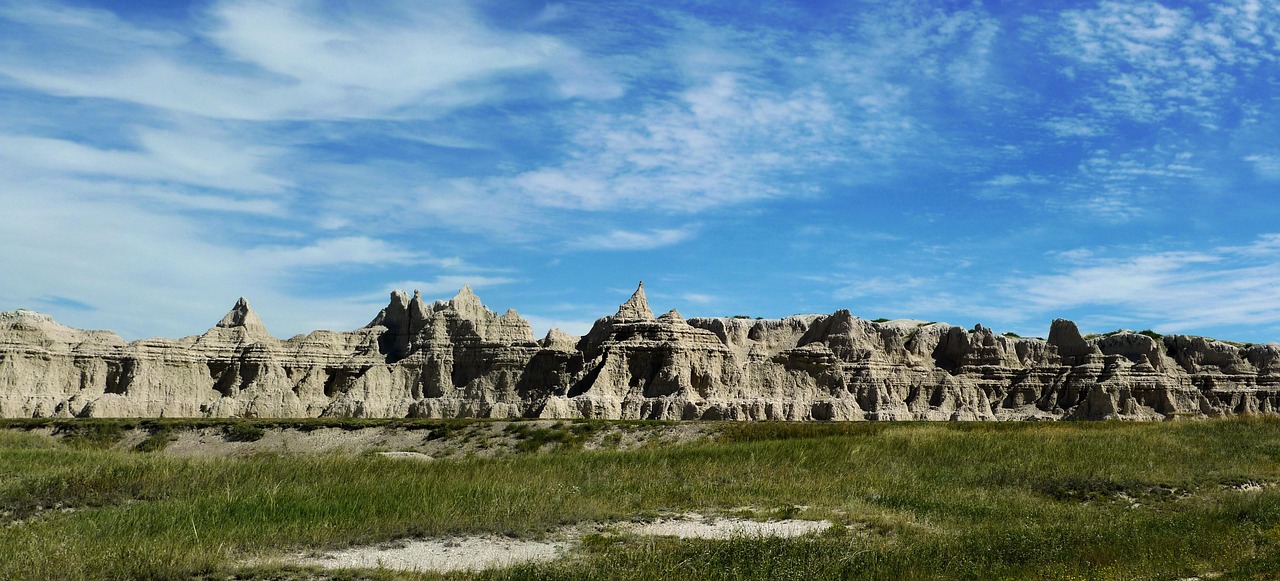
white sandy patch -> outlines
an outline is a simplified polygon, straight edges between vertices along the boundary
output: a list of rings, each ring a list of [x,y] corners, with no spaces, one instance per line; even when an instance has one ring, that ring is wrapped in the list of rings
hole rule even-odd
[[[832,522],[791,519],[760,522],[734,517],[709,517],[696,513],[684,513],[648,523],[620,523],[570,526],[552,533],[547,540],[535,541],[488,535],[438,539],[406,540],[398,543],[354,548],[332,552],[319,556],[285,558],[288,563],[333,569],[350,568],[381,568],[406,571],[441,572],[490,569],[522,563],[553,561],[578,546],[583,535],[589,532],[610,531],[605,534],[629,534],[643,536],[673,536],[685,539],[710,539],[721,540],[742,537],[794,537],[831,528]]]
[[[382,568],[406,571],[430,571],[443,572],[495,568],[528,562],[552,561],[569,546],[564,542],[534,541],[491,536],[450,539],[416,540],[406,541],[394,547],[361,547],[334,552],[318,558],[301,559],[297,563],[333,569],[348,568]]]
[[[737,537],[776,537],[789,538],[827,529],[833,525],[829,520],[815,521],[791,519],[762,522],[730,517],[714,518],[706,518],[694,513],[687,513],[676,519],[659,520],[652,523],[637,525],[627,528],[628,532],[639,535],[666,536],[673,536],[681,538],[718,539],[722,540]]]

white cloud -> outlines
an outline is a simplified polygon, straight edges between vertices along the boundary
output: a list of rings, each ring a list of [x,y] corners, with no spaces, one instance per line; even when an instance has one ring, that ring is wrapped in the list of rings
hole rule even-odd
[[[0,154],[12,164],[45,174],[66,174],[139,181],[165,182],[249,192],[269,193],[281,191],[290,185],[288,181],[269,174],[263,167],[263,162],[280,154],[279,150],[247,143],[226,135],[214,136],[197,133],[168,131],[148,128],[136,131],[136,149],[103,149],[68,140],[26,135],[0,135]]]
[[[46,304],[49,296],[69,297],[90,308],[52,308],[65,325],[112,328],[128,338],[157,335],[180,336],[202,331],[220,318],[239,295],[249,297],[273,332],[289,334],[319,328],[351,329],[367,321],[383,305],[367,296],[316,298],[302,285],[306,275],[322,271],[327,278],[342,278],[371,267],[390,263],[412,265],[430,270],[448,269],[452,259],[439,260],[400,249],[384,240],[354,236],[269,244],[246,241],[196,217],[101,196],[92,182],[87,189],[74,189],[78,182],[63,182],[68,188],[43,189],[38,182],[21,182],[0,188],[0,246],[0,271],[23,275],[4,277],[0,290],[0,304],[15,306]]]
[[[653,229],[646,231],[613,230],[606,233],[584,237],[574,242],[573,247],[582,249],[595,250],[647,250],[675,244],[691,238],[695,232],[695,228],[688,227],[673,229]]]
[[[1071,205],[1071,209],[1081,213],[1092,219],[1111,224],[1120,224],[1130,222],[1147,214],[1147,211],[1143,205],[1132,200],[1132,196],[1127,192],[1119,190],[1112,190],[1106,195],[1099,195],[1075,201]]]
[[[1272,155],[1251,155],[1245,157],[1244,160],[1252,164],[1256,173],[1261,177],[1270,181],[1280,181],[1280,156]]]
[[[842,286],[832,293],[833,298],[845,300],[874,296],[898,295],[928,286],[934,285],[939,281],[935,278],[929,277],[903,276],[899,277],[873,277],[857,279]]]
[[[509,178],[492,177],[483,179],[469,178],[457,178],[437,181],[424,185],[407,188],[407,198],[396,202],[407,212],[429,216],[432,222],[463,232],[478,233],[495,241],[508,242],[525,242],[563,236],[561,228],[567,220],[556,220],[535,207],[512,186]],[[368,182],[357,181],[354,207],[344,206],[349,213],[358,214],[369,210],[361,194]],[[373,211],[386,212],[385,207]]]
[[[96,44],[108,40],[142,46],[169,48],[183,44],[187,39],[183,35],[169,31],[147,29],[135,26],[119,18],[113,13],[106,10],[76,7],[40,2],[21,2],[11,1],[0,5],[0,18],[13,21],[35,29],[63,31],[70,33],[66,40],[73,43]]]
[[[679,295],[679,298],[684,301],[701,305],[705,305],[710,304],[719,300],[719,297],[703,293],[686,292]]]
[[[1127,313],[1127,318],[1145,321],[1159,329],[1187,332],[1200,328],[1231,325],[1254,326],[1280,322],[1280,303],[1275,292],[1280,286],[1280,237],[1267,234],[1246,245],[1219,247],[1196,252],[1164,252],[1118,259],[1098,258],[1087,264],[1080,264],[1054,274],[1036,275],[1008,283],[1006,291],[1016,308],[1039,312],[1058,312],[1073,307],[1110,308]]]
[[[1042,121],[1042,125],[1060,138],[1081,138],[1103,136],[1104,130],[1096,120],[1062,117]]]
[[[167,31],[150,31],[125,24],[108,12],[52,5],[29,9],[9,5],[2,15],[41,25],[14,39],[0,61],[0,72],[27,86],[65,96],[107,98],[206,117],[236,119],[336,119],[435,116],[452,109],[509,97],[506,87],[494,81],[532,75],[560,79],[557,91],[560,96],[615,97],[621,88],[590,63],[580,52],[551,36],[495,29],[486,25],[471,3],[449,0],[433,2],[430,11],[408,1],[356,7],[333,17],[314,0],[278,0],[264,3],[224,0],[209,7],[208,27],[183,38]],[[37,57],[45,54],[59,55],[55,60]]]
[[[1204,172],[1190,152],[1135,149],[1117,154],[1107,150],[1096,150],[1080,163],[1075,174],[1062,178],[1064,195],[1046,200],[1045,207],[1054,211],[1074,213],[1087,219],[1110,224],[1122,224],[1148,216],[1152,208],[1161,209],[1167,207],[1165,196]]]
[[[855,23],[859,43],[843,51],[846,57],[851,57],[848,70],[862,69],[860,76],[882,77],[883,73],[909,66],[916,76],[934,80],[962,91],[983,91],[991,65],[991,53],[1000,29],[999,23],[979,7],[951,10],[938,8],[927,2],[894,2],[886,5],[879,11],[862,11]]]
[[[347,264],[404,264],[428,262],[417,254],[400,249],[384,241],[361,236],[321,239],[307,246],[259,246],[245,251],[246,257],[254,266],[278,269],[290,269]]]
[[[1043,187],[1050,184],[1049,180],[1042,176],[1035,174],[1020,175],[1002,174],[976,184],[980,187],[972,194],[979,198],[993,200],[1016,199],[1025,199],[1029,197],[1031,192],[1044,189]]]
[[[591,210],[650,209],[685,212],[798,193],[775,186],[777,175],[828,165],[841,158],[836,145],[846,133],[831,101],[819,87],[806,87],[786,92],[775,91],[756,79],[726,72],[679,93],[675,99],[650,102],[638,113],[593,113],[574,119],[567,163],[520,174],[513,183],[535,205],[550,208]]]
[[[983,182],[983,185],[995,187],[1007,187],[1024,185],[1029,183],[1036,184],[1042,184],[1047,182],[1044,179],[1037,176],[1020,176],[1008,174],[1002,174]]]
[[[1101,74],[1098,91],[1088,100],[1094,112],[1108,117],[1115,116],[1152,124],[1177,115],[1188,115],[1212,127],[1231,104],[1230,97],[1237,83],[1253,73],[1246,67],[1275,62],[1276,19],[1280,12],[1273,4],[1265,9],[1254,1],[1213,3],[1198,13],[1189,8],[1173,9],[1153,1],[1135,2],[1106,1],[1091,9],[1065,11],[1060,18],[1065,37],[1057,42],[1057,52],[1077,62],[1073,70]]]
[[[840,284],[831,296],[839,300],[854,300],[857,311],[879,315],[938,318],[966,326],[976,322],[997,327],[1012,326],[1025,334],[1043,336],[1045,323],[1053,318],[1072,315],[1084,327],[1102,331],[1118,328],[1152,328],[1160,332],[1193,334],[1229,329],[1268,333],[1280,323],[1280,301],[1274,289],[1280,288],[1280,234],[1265,234],[1243,245],[1207,247],[1199,250],[1146,251],[1122,257],[1102,249],[1075,249],[1048,253],[1048,263],[1029,272],[987,271],[966,275],[950,272],[928,277],[878,275],[862,278],[824,276],[813,280],[825,285]]]
[[[837,39],[822,37],[789,37],[771,30],[739,29],[681,18],[665,53],[683,86],[640,101],[640,106],[625,112],[585,109],[565,116],[569,139],[564,162],[517,174],[512,185],[530,205],[551,210],[697,212],[762,200],[815,196],[823,174],[842,166],[841,179],[848,181],[874,180],[905,156],[918,156],[938,141],[925,138],[911,88],[901,84],[905,73],[922,74],[965,91],[983,92],[998,25],[977,11],[930,12],[923,22],[903,10],[891,33],[884,33],[885,18],[869,16],[856,33]]]
[[[1090,260],[1094,257],[1094,252],[1087,248],[1076,248],[1074,249],[1048,253],[1052,256],[1069,263],[1081,263]]]

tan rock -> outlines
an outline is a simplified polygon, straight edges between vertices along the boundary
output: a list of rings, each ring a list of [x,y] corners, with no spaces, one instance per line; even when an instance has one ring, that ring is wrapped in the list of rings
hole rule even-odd
[[[643,282],[640,282],[636,290],[627,302],[622,304],[613,318],[619,322],[646,321],[653,320],[653,315],[648,303],[647,298],[644,291]]]
[[[75,330],[29,310],[0,313],[0,416],[516,417],[824,421],[891,420],[1146,419],[1280,413],[1280,345],[1243,345],[1180,335],[1160,337],[1122,331],[1086,340],[1072,321],[1054,320],[1047,341],[1000,335],[980,325],[972,329],[910,320],[871,322],[844,311],[774,320],[683,318],[675,309],[654,319],[641,285],[616,314],[599,319],[587,335],[577,338],[554,329],[537,342],[528,323],[513,309],[498,316],[466,286],[453,299],[426,304],[420,293],[391,292],[389,304],[366,327],[348,332],[319,331],[282,340],[272,337],[244,298],[204,334],[178,339],[149,339],[127,343],[110,332]]]

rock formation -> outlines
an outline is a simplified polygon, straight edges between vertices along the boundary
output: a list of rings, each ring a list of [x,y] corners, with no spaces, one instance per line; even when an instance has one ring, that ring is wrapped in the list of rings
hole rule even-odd
[[[675,310],[654,318],[642,286],[615,314],[599,319],[585,336],[575,337],[554,329],[537,341],[528,323],[512,309],[501,315],[487,309],[467,286],[450,300],[426,304],[419,293],[392,292],[389,303],[366,327],[348,332],[318,331],[284,340],[275,338],[243,297],[218,324],[199,336],[126,342],[111,332],[76,330],[31,311],[0,312],[0,417],[67,416],[100,417],[517,417],[746,420],[906,420],[1151,419],[1280,413],[1280,344],[1242,345],[1198,337],[1121,332],[1085,338],[1071,320],[1054,320],[1046,340],[1000,335],[980,325],[972,329],[908,320],[877,322],[856,318],[848,310],[774,320],[684,318]]]

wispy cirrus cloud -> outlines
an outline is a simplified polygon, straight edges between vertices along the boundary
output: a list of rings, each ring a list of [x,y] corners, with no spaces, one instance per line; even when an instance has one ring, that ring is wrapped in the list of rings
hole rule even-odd
[[[1244,0],[1212,3],[1203,8],[1204,16],[1189,8],[1170,8],[1158,2],[1101,2],[1096,8],[1065,11],[1060,18],[1065,35],[1058,42],[1058,51],[1076,62],[1071,75],[1101,75],[1088,102],[1095,115],[1116,116],[1150,124],[1178,115],[1188,115],[1207,125],[1215,125],[1236,103],[1232,102],[1238,84],[1250,82],[1253,67],[1275,62],[1276,17],[1280,11],[1274,4]]]
[[[1073,196],[1059,200],[1048,200],[1047,205],[1052,209],[1071,212],[1112,224],[1122,224],[1142,217],[1153,207],[1162,208],[1161,199],[1170,190],[1181,190],[1176,186],[1200,175],[1203,170],[1197,165],[1193,154],[1187,151],[1174,152],[1158,150],[1152,151],[1140,149],[1117,154],[1104,150],[1095,151],[1078,166],[1076,175],[1069,179],[1065,188]]]
[[[952,154],[931,124],[938,104],[937,83],[946,83],[967,98],[987,98],[993,93],[986,81],[999,24],[980,10],[929,11],[923,20],[910,10],[890,6],[859,13],[850,30],[812,38],[681,18],[671,35],[670,49],[657,57],[668,59],[682,83],[655,96],[637,99],[631,112],[581,110],[563,118],[568,139],[563,162],[520,173],[511,182],[521,198],[538,207],[598,212],[648,210],[660,213],[690,213],[737,207],[752,201],[818,197],[823,188],[823,177],[835,168],[843,169],[841,180],[855,183],[876,180],[905,159],[935,160]]]
[[[1264,234],[1244,244],[1212,246],[1200,249],[1163,251],[1079,248],[1048,254],[1048,268],[1030,272],[1005,273],[995,279],[986,273],[943,272],[933,275],[851,277],[846,275],[819,277],[822,284],[832,286],[835,299],[852,300],[859,313],[949,319],[954,323],[980,322],[986,325],[1042,336],[1050,319],[1070,316],[1090,331],[1108,331],[1117,327],[1148,328],[1167,333],[1219,335],[1220,330],[1234,328],[1252,329],[1254,340],[1276,340],[1264,333],[1280,329],[1280,304],[1275,299],[1275,289],[1280,287],[1280,234]]]
[[[584,249],[607,250],[647,250],[675,244],[688,239],[693,236],[696,230],[691,225],[682,228],[670,229],[652,229],[644,231],[614,230],[605,233],[582,238],[573,243],[575,247]]]
[[[500,79],[539,74],[550,79],[551,94],[563,97],[615,97],[621,85],[585,62],[579,52],[550,35],[515,31],[500,31],[484,24],[474,5],[457,1],[434,2],[431,10],[420,10],[415,3],[395,2],[333,14],[314,1],[245,2],[228,0],[211,5],[207,26],[180,32],[147,30],[123,22],[109,12],[56,5],[8,3],[0,13],[25,27],[0,59],[0,73],[23,85],[63,96],[105,98],[204,117],[251,120],[434,117],[452,109],[510,97]],[[35,59],[34,55],[52,53],[57,59]]]
[[[291,186],[287,179],[272,174],[262,163],[282,153],[279,149],[243,141],[220,131],[201,133],[141,127],[135,130],[130,148],[102,148],[69,139],[59,139],[30,135],[0,135],[0,153],[14,166],[41,173],[140,182],[155,182],[256,193],[277,193]]]
[[[273,312],[273,330],[304,330],[312,325],[342,326],[367,317],[370,304],[355,287],[322,307],[299,291],[302,281],[396,268],[424,272],[451,286],[463,279],[481,284],[499,280],[460,257],[444,258],[391,241],[418,225],[386,214],[414,205],[393,189],[372,206],[369,193],[376,164],[345,175],[329,155],[357,120],[385,119],[387,128],[361,129],[362,135],[403,133],[406,120],[437,117],[476,105],[537,96],[547,100],[612,98],[622,86],[564,41],[546,34],[493,26],[473,3],[440,2],[427,11],[413,3],[390,3],[337,14],[317,1],[246,2],[220,1],[196,8],[192,20],[133,23],[109,11],[48,2],[0,3],[0,33],[5,34],[0,70],[6,97],[32,114],[0,121],[0,154],[9,161],[0,199],[6,209],[0,263],[6,271],[27,273],[0,286],[0,300],[17,304],[38,299],[54,288],[94,308],[114,304],[111,326],[133,337],[145,331],[181,334],[193,308],[214,310],[243,293]],[[422,140],[431,145],[458,141],[445,134]],[[382,214],[372,221],[368,212],[348,212],[358,205]],[[86,124],[64,122],[82,116]],[[492,217],[492,208],[474,210]]]
[[[1253,165],[1256,173],[1261,177],[1270,181],[1280,181],[1280,155],[1275,155],[1254,154],[1245,156],[1244,161],[1248,162]]]
[[[131,338],[159,333],[178,337],[199,329],[205,318],[220,316],[238,296],[249,295],[257,306],[269,305],[277,330],[300,332],[323,319],[328,326],[357,310],[344,299],[332,300],[332,309],[310,312],[319,302],[296,288],[303,270],[323,267],[329,275],[356,272],[390,258],[411,264],[430,260],[403,253],[398,256],[376,240],[362,238],[322,239],[300,244],[241,248],[221,241],[217,225],[201,226],[163,209],[148,209],[80,195],[84,192],[36,189],[19,189],[7,184],[2,199],[6,210],[0,230],[0,270],[23,275],[6,277],[0,292],[0,301],[16,307],[53,293],[92,307],[102,314],[98,325],[112,328]],[[76,324],[83,313],[72,313],[68,324]]]
[[[823,166],[838,160],[836,144],[844,139],[844,128],[831,99],[817,86],[778,92],[759,79],[723,72],[670,98],[649,103],[635,114],[591,114],[575,119],[566,163],[525,173],[514,178],[514,185],[538,206],[599,211],[626,208],[650,208],[686,212],[795,193],[775,186],[775,175],[793,173],[797,167]]]
[[[1037,275],[1008,284],[1009,293],[1023,302],[1025,308],[1045,313],[1059,312],[1076,307],[1104,307],[1134,322],[1152,325],[1158,330],[1193,333],[1200,330],[1232,325],[1256,326],[1280,323],[1280,306],[1275,299],[1275,289],[1280,287],[1280,235],[1268,234],[1244,245],[1215,247],[1197,251],[1170,251],[1115,258],[1098,257],[1054,274]]]

